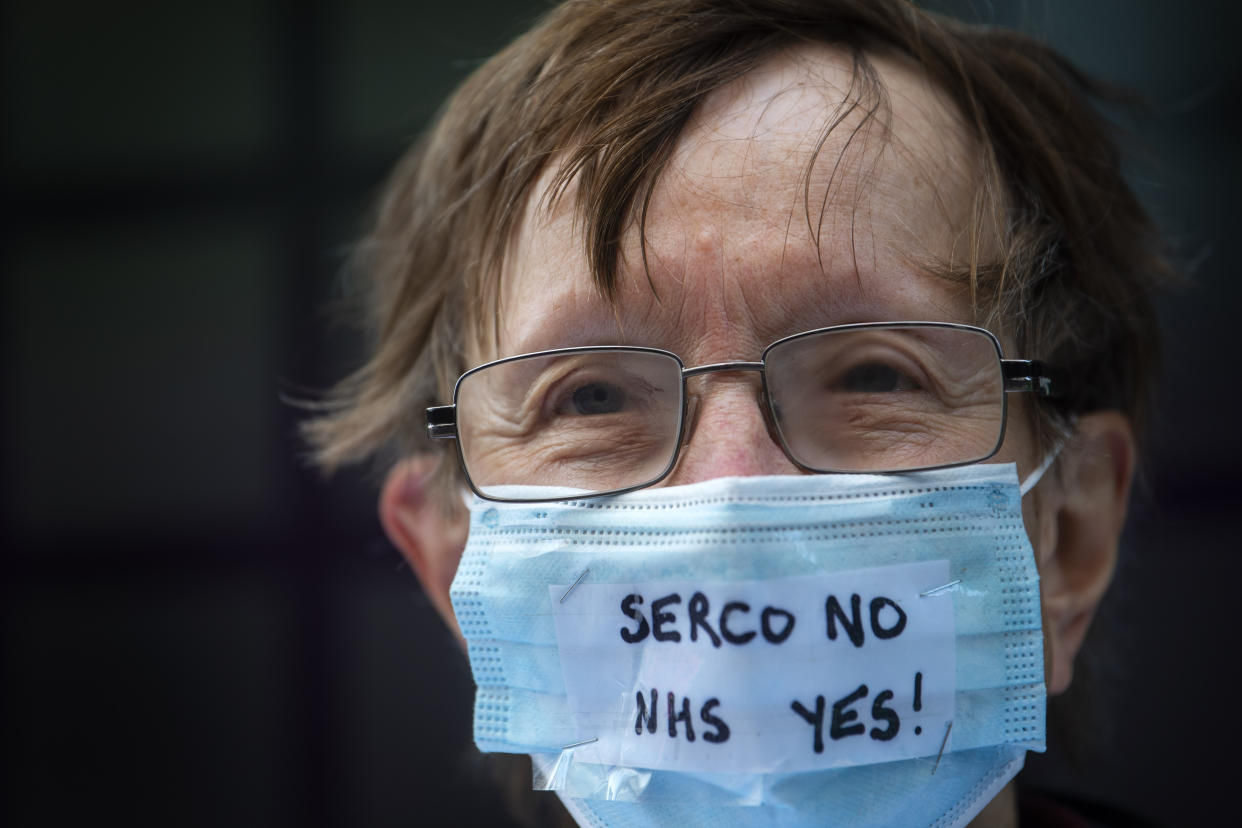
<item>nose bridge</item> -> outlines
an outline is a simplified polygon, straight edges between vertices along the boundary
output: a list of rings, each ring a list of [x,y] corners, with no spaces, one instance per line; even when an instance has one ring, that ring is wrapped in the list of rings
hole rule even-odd
[[[764,362],[732,361],[707,364],[683,369],[683,382],[685,386],[687,399],[687,419],[682,438],[682,448],[688,446],[697,429],[698,423],[705,411],[711,416],[710,411],[716,404],[705,404],[705,397],[719,398],[724,395],[736,401],[736,391],[727,391],[728,386],[753,385],[747,379],[748,372],[759,372],[759,385],[754,391],[754,400],[758,405],[770,436],[776,439],[765,392],[766,382]],[[717,387],[712,391],[692,390],[687,380],[694,378],[705,378],[710,374],[718,373],[737,374],[732,377],[722,378],[710,384]]]
[[[786,456],[776,436],[762,389],[763,362],[730,362],[698,366],[684,371],[686,379],[720,373],[733,375],[710,378],[707,387],[688,392],[688,416],[678,463],[670,479],[669,483],[688,483],[718,477],[790,473],[796,469]],[[750,378],[755,371],[760,377]]]
[[[764,362],[744,361],[734,361],[728,362],[714,363],[683,369],[683,377],[687,379],[692,377],[704,375],[710,373],[732,371],[754,371],[763,372],[765,368]]]

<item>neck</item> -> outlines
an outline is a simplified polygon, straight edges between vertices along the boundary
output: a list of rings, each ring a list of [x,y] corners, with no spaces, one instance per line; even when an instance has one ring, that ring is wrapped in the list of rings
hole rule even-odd
[[[1018,824],[1015,781],[1010,781],[992,801],[987,804],[969,824],[968,828],[1017,828]]]

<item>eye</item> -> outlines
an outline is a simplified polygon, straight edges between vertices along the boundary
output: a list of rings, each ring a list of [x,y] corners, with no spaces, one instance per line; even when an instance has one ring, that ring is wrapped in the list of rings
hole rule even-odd
[[[570,406],[571,412],[581,415],[596,415],[616,413],[624,407],[626,402],[626,393],[620,388],[611,384],[600,382],[593,382],[582,386],[574,390],[570,398]]]
[[[918,390],[918,383],[892,366],[874,362],[859,365],[852,368],[839,380],[838,385],[844,391],[860,393],[879,393]]]

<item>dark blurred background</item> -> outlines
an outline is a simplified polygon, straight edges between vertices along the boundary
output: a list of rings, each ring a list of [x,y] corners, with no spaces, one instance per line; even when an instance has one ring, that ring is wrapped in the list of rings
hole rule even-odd
[[[472,686],[466,665],[374,519],[375,481],[365,469],[325,482],[307,468],[295,429],[301,415],[279,395],[326,387],[358,362],[359,340],[325,311],[341,293],[338,273],[387,170],[462,76],[529,23],[545,3],[508,0],[429,2],[244,0],[88,3],[5,0],[0,6],[0,178],[3,290],[0,625],[0,824],[19,826],[106,821],[145,825],[316,826],[492,823],[496,800],[478,792],[468,751]],[[1162,302],[1168,357],[1145,488],[1135,508],[1120,582],[1109,598],[1104,679],[1114,732],[1079,768],[1058,754],[1031,763],[1041,785],[1115,804],[1173,825],[1214,824],[1233,811],[1239,650],[1232,625],[1242,573],[1236,537],[1242,431],[1234,426],[1239,287],[1231,246],[1242,218],[1241,5],[1223,2],[983,0],[937,4],[963,16],[1035,31],[1097,75],[1134,86],[1152,102],[1150,114],[1130,118],[1133,180],[1172,239],[1193,284]]]

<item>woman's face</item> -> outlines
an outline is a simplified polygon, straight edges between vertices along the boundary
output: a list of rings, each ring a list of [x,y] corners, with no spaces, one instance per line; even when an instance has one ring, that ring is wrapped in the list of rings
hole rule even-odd
[[[971,235],[978,155],[952,105],[917,71],[895,60],[871,57],[889,105],[868,121],[861,107],[849,108],[854,70],[849,57],[826,47],[808,47],[779,56],[708,97],[690,121],[653,193],[647,217],[645,258],[636,227],[624,238],[615,300],[602,298],[591,277],[572,188],[550,208],[544,207],[550,172],[531,198],[503,273],[495,341],[476,341],[467,349],[470,365],[521,353],[572,346],[630,344],[677,352],[687,366],[757,360],[770,342],[800,332],[839,324],[914,320],[973,323],[970,288],[932,274],[930,264],[965,269],[974,250],[981,262],[996,258],[995,240]],[[1047,689],[1056,694],[1069,684],[1074,656],[1111,575],[1127,497],[1133,452],[1128,423],[1118,412],[1097,412],[1080,417],[1076,438],[1060,455],[1061,474],[1049,474],[1023,501],[1024,520],[1040,568]],[[688,380],[687,392],[695,397],[696,416],[675,468],[661,485],[693,483],[718,477],[801,473],[771,437],[761,409],[760,378],[750,371],[710,373]],[[431,509],[426,487],[435,458],[413,457],[391,471],[381,501],[381,518],[447,622],[454,624],[448,593],[467,535],[466,518]],[[1015,462],[1023,478],[1042,461],[1022,402],[1011,397],[1005,443],[991,462]],[[819,146],[825,127],[840,115],[841,119]]]
[[[920,74],[895,61],[873,58],[892,110],[866,121],[859,105],[816,147],[826,125],[846,111],[854,70],[848,56],[824,47],[788,52],[708,97],[691,121],[655,191],[647,221],[647,272],[635,227],[625,239],[615,305],[600,297],[591,280],[582,237],[572,211],[572,191],[551,211],[540,209],[542,192],[532,199],[503,282],[499,347],[476,350],[474,362],[550,348],[603,344],[641,345],[674,351],[689,365],[758,359],[766,344],[793,333],[844,323],[918,320],[972,323],[969,288],[919,269],[920,261],[965,265],[971,249],[969,222],[974,192],[972,148],[951,105]],[[715,373],[692,381],[689,390],[698,397],[695,427],[667,484],[683,484],[722,476],[800,473],[769,435],[759,404],[759,377],[753,373]],[[1014,406],[1005,444],[996,461],[1018,461],[1020,474],[1036,464],[1025,416]]]
[[[977,153],[950,103],[918,72],[894,60],[872,57],[890,107],[869,121],[846,103],[853,76],[851,60],[832,49],[809,47],[779,56],[708,97],[687,127],[653,194],[647,218],[646,271],[636,228],[624,238],[615,303],[601,297],[591,278],[571,191],[552,209],[542,207],[550,173],[531,199],[503,275],[496,342],[472,342],[466,355],[471,364],[538,350],[594,344],[632,344],[672,350],[689,366],[758,358],[766,345],[789,334],[838,324],[914,320],[972,323],[969,288],[920,268],[922,262],[963,269],[973,248],[983,262],[995,257],[994,240],[970,234]],[[1058,456],[1058,473],[1048,475],[1023,501],[1024,520],[1040,572],[1048,692],[1064,690],[1090,619],[1111,578],[1133,470],[1133,441],[1127,419],[1117,411],[1081,415],[1074,439]],[[759,377],[754,371],[710,373],[688,381],[697,412],[676,466],[663,485],[692,483],[719,477],[800,473],[770,436],[761,410]],[[448,593],[468,534],[465,516],[432,508],[427,486],[435,456],[412,457],[392,469],[381,496],[380,515],[389,536],[402,550],[443,618],[456,627]],[[1011,395],[1004,446],[989,462],[1015,462],[1023,479],[1041,462],[1021,395]],[[844,115],[820,147],[817,140],[837,115]]]

